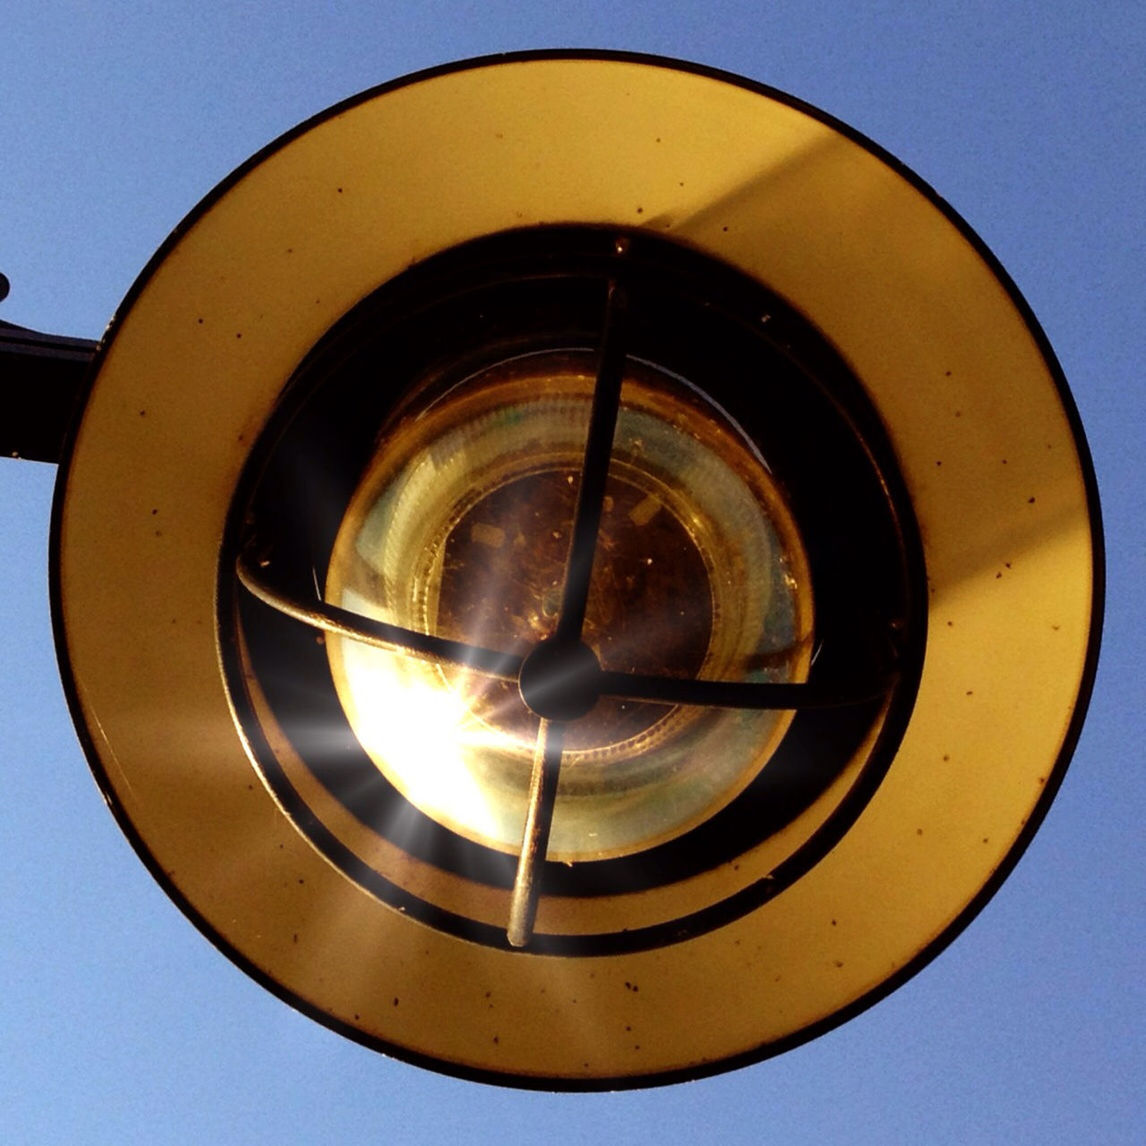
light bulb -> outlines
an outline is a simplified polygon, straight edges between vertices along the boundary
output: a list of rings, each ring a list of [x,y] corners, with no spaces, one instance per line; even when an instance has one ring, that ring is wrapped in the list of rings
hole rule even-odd
[[[350,503],[334,546],[326,583],[327,602],[374,619],[522,656],[553,635],[562,589],[594,382],[592,354],[549,351],[516,357],[484,369],[394,419]],[[806,558],[790,514],[764,460],[727,414],[688,383],[637,360],[626,367],[583,637],[605,670],[726,680],[799,681],[806,678],[811,652],[812,606]],[[513,683],[333,636],[326,643],[338,695],[358,740],[389,782],[431,819],[474,842],[511,854],[520,847],[538,721]],[[622,856],[668,841],[715,814],[746,787],[766,763],[792,719],[791,712],[750,712],[638,703],[602,697],[585,717],[569,723],[547,857],[566,862]]]

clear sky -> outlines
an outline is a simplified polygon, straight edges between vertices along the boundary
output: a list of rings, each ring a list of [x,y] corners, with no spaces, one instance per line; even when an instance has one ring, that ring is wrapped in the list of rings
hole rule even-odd
[[[344,96],[423,67],[498,50],[599,46],[659,53],[721,67],[786,90],[850,123],[902,159],[940,192],[996,252],[1041,320],[1071,383],[1095,455],[1108,541],[1108,607],[1099,679],[1076,759],[1040,833],[1006,885],[959,940],[908,984],[851,1023],[787,1055],[731,1074],[671,1089],[588,1096],[523,1093],[441,1077],[364,1050],[295,1013],[245,977],[196,932],[153,882],[103,806],[70,725],[53,657],[47,590],[47,535],[54,466],[0,461],[0,608],[6,638],[0,648],[0,844],[0,1140],[13,1143],[514,1142],[925,1143],[1128,1143],[1146,1140],[1142,991],[1146,793],[1141,754],[1146,564],[1141,456],[1146,438],[1143,108],[1146,104],[1146,9],[1136,0],[1084,5],[1064,2],[751,0],[542,3],[400,2],[7,0],[0,11],[0,268],[13,282],[0,319],[56,333],[97,338],[151,253],[212,186],[277,135]]]

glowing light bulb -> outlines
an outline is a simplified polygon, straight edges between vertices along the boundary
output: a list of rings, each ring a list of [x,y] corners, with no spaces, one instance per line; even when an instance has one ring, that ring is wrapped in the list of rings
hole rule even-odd
[[[390,426],[352,501],[334,546],[327,582],[327,601],[378,620],[524,656],[555,631],[594,380],[590,355],[548,351],[513,359],[476,374]],[[640,363],[631,363],[624,383],[583,636],[605,670],[730,680],[804,680],[810,659],[812,612],[806,562],[797,532],[763,460],[727,415],[686,383]],[[327,644],[335,687],[355,734],[386,779],[427,816],[472,841],[509,853],[520,846],[537,720],[511,683],[333,637]],[[548,858],[570,862],[626,855],[671,839],[706,819],[732,800],[763,767],[791,720],[791,713],[730,711],[628,702],[602,697],[585,717],[569,723]]]

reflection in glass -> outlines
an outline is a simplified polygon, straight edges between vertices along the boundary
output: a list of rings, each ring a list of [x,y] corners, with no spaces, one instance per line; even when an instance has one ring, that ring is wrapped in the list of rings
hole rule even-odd
[[[593,356],[575,351],[522,356],[480,372],[387,427],[380,448],[354,495],[334,546],[326,589],[328,602],[380,620],[523,656],[553,633],[561,596],[594,381]],[[690,386],[639,362],[628,362],[583,635],[605,670],[730,680],[795,681],[806,679],[811,649],[811,603],[806,562],[794,525],[765,464],[728,416]],[[520,848],[537,722],[513,684],[334,637],[326,642],[338,695],[359,741],[388,780],[424,814],[470,840],[510,853]],[[793,714],[676,707],[601,699],[587,716],[568,725],[548,859],[570,862],[630,854],[677,836],[726,806],[765,765]]]

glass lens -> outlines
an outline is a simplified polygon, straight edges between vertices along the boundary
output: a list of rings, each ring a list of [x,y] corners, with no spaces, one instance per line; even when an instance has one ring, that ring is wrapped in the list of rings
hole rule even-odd
[[[594,383],[594,356],[580,352],[548,352],[517,357],[476,374],[396,416],[353,497],[334,546],[326,590],[328,602],[381,621],[523,656],[553,633],[558,619]],[[812,606],[806,559],[790,515],[760,455],[727,415],[688,383],[653,367],[630,359],[622,392],[583,637],[605,670],[727,680],[798,681],[806,678],[811,654]],[[517,852],[522,837],[537,719],[522,700],[516,684],[331,636],[326,644],[338,696],[363,747],[388,780],[421,812],[466,838],[502,851]],[[568,724],[548,859],[570,862],[631,854],[677,836],[726,806],[765,765],[792,718],[788,713],[734,711],[626,702],[603,696],[586,716]]]

